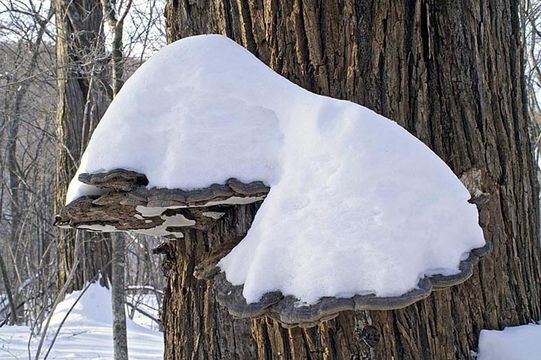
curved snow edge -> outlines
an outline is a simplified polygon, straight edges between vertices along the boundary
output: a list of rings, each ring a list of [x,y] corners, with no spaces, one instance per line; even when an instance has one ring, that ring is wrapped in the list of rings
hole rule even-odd
[[[493,249],[492,243],[487,241],[485,246],[471,250],[468,257],[459,264],[459,273],[451,275],[432,275],[419,280],[418,287],[401,296],[391,297],[377,297],[373,294],[367,295],[357,295],[350,298],[323,297],[316,304],[304,306],[299,304],[299,300],[292,296],[284,296],[279,291],[267,293],[257,302],[248,304],[242,294],[244,285],[234,286],[226,278],[225,273],[221,272],[215,276],[213,286],[217,300],[222,306],[226,307],[231,315],[240,318],[255,318],[263,316],[268,316],[278,321],[286,327],[310,327],[322,321],[329,320],[337,316],[340,312],[347,311],[378,310],[394,310],[404,308],[428,297],[432,292],[463,283],[472,276],[474,267],[481,257],[488,255]]]

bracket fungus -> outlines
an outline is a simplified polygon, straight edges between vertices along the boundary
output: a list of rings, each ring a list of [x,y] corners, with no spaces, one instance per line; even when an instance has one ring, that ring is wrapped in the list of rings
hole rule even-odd
[[[308,326],[347,310],[387,310],[405,307],[428,296],[433,290],[459,284],[471,276],[474,264],[491,249],[479,226],[476,205],[471,203],[468,190],[436,154],[397,124],[357,104],[312,94],[278,75],[240,46],[221,36],[196,36],[173,43],[156,54],[128,80],[95,131],[68,192],[67,203],[57,218],[57,225],[100,231],[132,231],[182,242],[184,229],[210,230],[231,213],[253,202],[261,205],[245,237],[228,239],[209,251],[209,255],[199,263],[193,275],[212,282],[216,297],[235,317],[271,316],[287,326]]]

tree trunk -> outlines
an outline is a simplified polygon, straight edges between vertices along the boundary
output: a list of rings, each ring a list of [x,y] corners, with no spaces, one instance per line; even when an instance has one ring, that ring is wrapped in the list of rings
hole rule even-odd
[[[127,335],[127,331],[125,302],[125,278],[126,248],[124,234],[112,234],[112,246],[113,250],[112,255],[112,296],[113,330],[114,354],[115,360],[128,360]],[[123,50],[123,21],[131,5],[131,0],[128,4],[124,14],[119,21],[115,10],[114,1],[105,0],[101,0],[102,7],[110,29],[112,33],[111,54],[111,85],[113,98],[116,97],[123,84],[124,61]]]
[[[11,283],[9,276],[7,272],[5,263],[2,255],[0,252],[0,270],[4,287],[5,292],[8,302],[10,314],[9,317],[10,320],[9,325],[15,325],[18,323],[17,308],[12,292]]]
[[[128,1],[123,10],[123,14],[117,14],[117,10],[115,8],[115,2],[111,0],[101,0],[102,7],[104,10],[111,33],[112,31],[111,52],[111,84],[113,97],[117,95],[124,83],[123,77],[124,75],[124,64],[123,43],[124,21],[132,5],[132,1]]]
[[[519,0],[465,1],[412,0],[408,1],[377,0],[343,1],[277,0],[241,1],[219,0],[197,1],[169,1],[166,12],[169,41],[200,33],[223,33],[242,44],[276,71],[298,84],[314,92],[356,102],[397,121],[435,151],[457,175],[488,195],[488,202],[479,206],[480,220],[486,239],[494,245],[494,252],[481,260],[472,277],[462,285],[434,293],[425,300],[401,310],[342,313],[338,318],[307,329],[295,328],[287,329],[270,319],[236,320],[216,303],[208,284],[192,276],[195,265],[210,246],[229,237],[243,235],[251,222],[256,208],[245,206],[224,217],[217,227],[206,233],[190,229],[184,239],[168,242],[164,266],[167,282],[162,318],[165,332],[165,356],[169,359],[444,359],[469,359],[477,349],[478,335],[482,328],[495,329],[541,319],[540,287],[541,277],[537,190],[528,134],[519,25]]]
[[[111,236],[113,249],[112,290],[112,304],[113,326],[114,360],[128,360],[127,336],[125,306],[125,271],[126,247],[124,234],[114,234]]]
[[[57,43],[57,131],[60,144],[57,163],[57,177],[56,204],[57,212],[64,204],[67,187],[75,173],[80,159],[92,132],[105,111],[109,102],[107,81],[104,81],[107,61],[104,50],[103,23],[102,9],[99,1],[81,0],[55,0]],[[75,254],[75,231],[61,229],[58,238],[58,289],[62,288],[74,263],[75,257],[81,256],[82,258],[73,281],[67,291],[81,289],[85,282],[95,280],[100,273],[103,284],[107,284],[110,277],[111,246],[109,238],[98,234],[81,234],[83,243],[82,254]]]

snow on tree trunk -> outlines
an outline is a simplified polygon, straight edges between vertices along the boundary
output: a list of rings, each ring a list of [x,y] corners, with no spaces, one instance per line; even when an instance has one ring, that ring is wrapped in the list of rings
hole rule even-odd
[[[473,277],[464,284],[431,294],[427,299],[401,310],[391,311],[345,312],[337,318],[310,328],[285,328],[271,319],[236,320],[217,304],[207,281],[195,279],[192,274],[198,262],[213,244],[244,234],[252,221],[256,205],[239,206],[209,232],[189,230],[182,241],[169,240],[161,249],[166,255],[162,266],[168,278],[162,317],[165,333],[166,359],[252,358],[335,359],[349,358],[372,359],[468,359],[476,349],[480,329],[525,323],[541,317],[537,190],[534,182],[522,74],[523,62],[519,39],[518,1],[472,2],[397,2],[388,0],[347,2],[301,0],[289,2],[264,1],[258,2],[169,2],[166,13],[168,21],[167,32],[170,41],[200,33],[222,33],[241,43],[280,74],[312,91],[357,102],[397,121],[435,151],[479,198],[480,224],[487,240],[493,243],[495,251],[475,269]]]
[[[56,41],[57,63],[57,131],[59,142],[57,165],[57,186],[55,203],[57,211],[64,205],[67,186],[74,175],[80,158],[93,130],[106,109],[109,101],[101,79],[106,69],[104,59],[104,42],[102,30],[102,13],[101,6],[98,1],[66,0],[55,0],[57,35]],[[109,239],[100,234],[79,234],[83,243],[81,254],[75,254],[75,230],[60,229],[58,239],[58,288],[61,289],[66,281],[77,256],[82,257],[74,278],[67,291],[81,289],[86,281],[95,280],[99,272],[103,273],[102,280],[106,282],[110,275],[111,248]]]

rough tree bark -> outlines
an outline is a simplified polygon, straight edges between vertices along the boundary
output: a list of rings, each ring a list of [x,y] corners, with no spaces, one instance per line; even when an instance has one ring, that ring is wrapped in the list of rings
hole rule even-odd
[[[56,25],[57,39],[56,43],[57,63],[57,131],[59,142],[57,169],[56,211],[64,205],[67,186],[75,173],[80,159],[92,132],[105,111],[109,102],[110,90],[103,79],[105,75],[107,59],[104,54],[103,21],[102,9],[99,1],[81,0],[55,0]],[[82,260],[68,291],[81,289],[86,281],[95,280],[98,273],[102,274],[102,283],[107,284],[110,277],[111,246],[109,238],[102,235],[80,233],[83,243],[82,254],[75,254],[75,231],[62,229],[59,233],[58,242],[58,289],[62,288],[73,265],[75,257],[80,255]]]
[[[186,36],[205,33],[223,33],[242,44],[275,70],[296,83],[315,92],[357,102],[397,121],[434,150],[463,179],[486,196],[486,203],[479,205],[480,219],[487,240],[494,245],[493,253],[481,261],[472,278],[462,285],[434,293],[427,299],[401,310],[342,313],[338,318],[307,329],[295,328],[287,329],[270,319],[236,320],[217,304],[207,282],[193,278],[192,274],[199,260],[217,240],[243,235],[253,218],[255,206],[242,206],[230,213],[210,232],[187,230],[184,240],[167,242],[163,267],[168,279],[162,318],[165,332],[166,358],[171,359],[324,359],[470,359],[476,349],[480,329],[527,323],[541,315],[537,188],[533,178],[533,166],[527,129],[527,114],[522,74],[523,62],[519,30],[519,0],[461,1],[409,0],[317,1],[313,0],[203,1],[169,1],[166,11],[168,38],[173,41]]]

